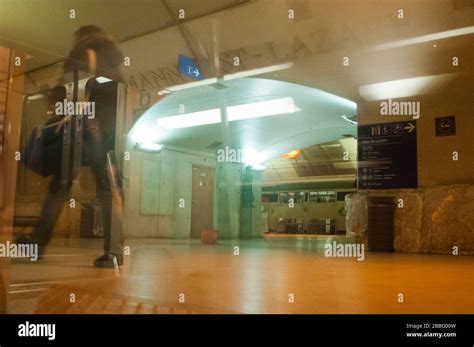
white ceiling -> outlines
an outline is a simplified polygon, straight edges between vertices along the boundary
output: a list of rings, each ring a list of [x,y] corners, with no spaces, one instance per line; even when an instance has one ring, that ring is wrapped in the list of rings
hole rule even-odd
[[[236,150],[251,150],[259,153],[260,163],[297,148],[304,148],[317,144],[338,140],[346,134],[356,136],[356,126],[343,119],[341,115],[356,116],[356,104],[350,101],[322,91],[308,87],[286,82],[256,78],[242,78],[228,81],[219,81],[219,89],[212,85],[191,88],[170,94],[147,110],[136,122],[129,135],[130,145],[135,145],[136,142],[158,142],[162,144],[183,147],[196,150],[212,152],[216,150],[213,144],[217,141]],[[191,114],[197,112],[278,99],[290,98],[298,108],[298,112],[278,114],[270,116],[230,122],[228,130],[224,129],[221,123],[166,130],[159,127],[156,121],[182,114]],[[197,117],[201,119],[205,116],[201,114]],[[180,106],[185,107],[181,113]]]
[[[27,70],[34,70],[62,60],[70,50],[72,33],[83,24],[97,24],[116,37],[124,54],[131,57],[132,65],[123,71],[128,82],[133,76],[138,88],[155,92],[167,85],[187,82],[187,78],[168,81],[163,76],[176,74],[175,69],[178,54],[184,54],[195,58],[208,78],[267,66],[277,63],[294,62],[292,69],[257,75],[261,78],[288,82],[328,92],[356,102],[364,100],[359,93],[360,86],[422,76],[451,76],[442,83],[420,89],[417,93],[434,93],[446,88],[472,88],[474,81],[474,34],[443,38],[443,34],[455,29],[474,27],[474,3],[470,0],[350,0],[257,0],[253,1],[209,0],[0,0],[0,44],[24,50],[33,57],[27,61]],[[338,141],[348,124],[340,119],[343,110],[331,102],[321,104],[294,91],[283,93],[293,97],[303,110],[301,114],[284,115],[231,123],[232,145],[238,147],[253,145],[260,149],[275,148],[274,156],[296,148],[311,148],[304,151],[312,165],[319,165],[320,172],[343,173],[347,168],[330,155],[325,156],[325,163],[316,163],[324,154],[318,145],[328,141]],[[175,114],[177,104],[186,103],[187,112],[204,107],[224,106],[217,98],[217,93],[226,94],[225,102],[231,99],[230,91],[236,92],[236,103],[243,103],[246,95],[238,84],[218,91],[212,87],[176,92],[152,107],[140,122],[155,124],[158,117]],[[163,142],[208,151],[210,144],[223,141],[221,127],[217,124],[203,127],[175,130]],[[302,158],[297,166],[276,158],[268,167],[287,167],[292,177],[305,177]],[[381,45],[425,36],[441,32],[439,37],[414,44],[402,44],[391,48],[379,49]],[[29,74],[29,81],[36,81],[38,86],[48,83],[48,71]],[[237,67],[227,64],[235,56],[242,57],[242,64]],[[178,21],[177,14],[181,8],[186,10],[186,21]],[[73,7],[76,11],[76,19],[70,20],[66,16]],[[295,19],[288,20],[288,9],[295,10]],[[341,59],[346,56],[350,58],[350,66],[344,66]],[[461,63],[453,67],[451,59],[456,55]],[[308,123],[316,127],[302,136]],[[396,16],[401,8],[404,12],[403,20]],[[320,156],[311,156],[311,152],[318,152]],[[337,120],[342,125],[328,123]],[[246,93],[256,93],[253,88]]]
[[[391,49],[373,51],[373,47],[391,42],[465,27],[474,26],[474,6],[471,1],[461,0],[383,0],[330,1],[326,0],[198,0],[0,0],[0,44],[25,50],[32,58],[28,60],[27,70],[33,70],[62,60],[70,50],[73,32],[83,24],[98,24],[117,38],[124,53],[132,58],[132,66],[124,71],[125,77],[146,75],[150,80],[150,72],[165,68],[174,69],[178,53],[195,57],[208,77],[216,76],[216,54],[220,54],[220,70],[230,67],[221,60],[238,55],[243,56],[243,65],[232,70],[244,70],[273,64],[276,60],[295,61],[294,69],[261,77],[278,79],[311,86],[354,100],[359,98],[358,87],[364,84],[417,76],[456,72],[469,72],[474,61],[474,35],[459,36]],[[454,55],[459,56],[462,64],[455,68],[445,61]],[[185,9],[186,19],[182,22],[177,17],[179,9]],[[343,56],[350,56],[350,67],[344,67],[341,62]],[[295,20],[289,20],[287,15],[289,8],[295,11]],[[68,18],[70,8],[76,10],[76,18],[72,20]],[[404,18],[399,20],[396,13],[400,9],[404,10]]]
[[[122,42],[160,30],[167,28],[178,22],[178,9],[185,9],[185,22],[241,3],[245,0],[123,0],[0,0],[0,43],[6,46],[23,50],[33,57],[28,64],[28,70],[36,69],[63,60],[67,55],[70,48],[74,31],[83,25],[94,24],[98,25],[114,36],[118,42]],[[75,10],[75,19],[70,19],[70,10]]]

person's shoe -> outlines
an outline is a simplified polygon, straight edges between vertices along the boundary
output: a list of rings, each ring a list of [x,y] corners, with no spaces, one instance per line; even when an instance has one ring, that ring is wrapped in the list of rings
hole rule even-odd
[[[17,245],[33,245],[37,244],[38,248],[37,260],[42,260],[45,247],[45,246],[40,245],[35,242],[31,236],[31,235],[22,233],[24,234],[18,234],[14,241]]]
[[[98,268],[114,268],[115,264],[114,259],[118,260],[117,261],[117,265],[122,267],[123,262],[123,258],[117,256],[113,254],[104,254],[98,258],[94,260],[93,265]]]
[[[30,244],[32,243],[32,239],[30,235],[28,234],[19,234],[16,238],[14,242],[17,244]]]

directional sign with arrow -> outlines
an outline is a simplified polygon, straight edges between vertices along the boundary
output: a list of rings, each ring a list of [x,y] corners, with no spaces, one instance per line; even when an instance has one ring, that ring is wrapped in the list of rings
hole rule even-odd
[[[185,75],[191,77],[191,78],[196,80],[200,80],[204,79],[203,75],[196,62],[191,58],[183,55],[179,55],[178,60],[178,71],[183,75]]]
[[[417,188],[417,158],[416,121],[409,121],[407,122],[401,122],[365,125],[358,126],[358,185],[359,189],[383,189],[406,188]]]
[[[406,126],[403,128],[409,132],[407,133],[411,133],[415,128],[415,125],[414,124],[409,122],[407,126]]]

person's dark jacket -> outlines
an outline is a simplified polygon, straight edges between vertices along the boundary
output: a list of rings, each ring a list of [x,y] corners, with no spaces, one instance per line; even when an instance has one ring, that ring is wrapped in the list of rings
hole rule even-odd
[[[123,55],[114,41],[106,34],[98,33],[82,39],[77,42],[69,54],[64,66],[64,71],[66,75],[74,70],[89,72],[87,49],[95,50],[96,55],[96,77],[106,77],[114,81],[119,82],[123,82],[119,68],[123,60]],[[94,119],[85,119],[83,137],[83,147],[84,151],[83,164],[90,165],[95,173],[98,184],[105,179],[105,175],[106,155],[108,151],[113,150],[114,145],[115,129],[110,125],[115,124],[115,120],[112,118],[117,116],[105,110],[111,109],[105,105],[95,104],[96,114]],[[94,101],[94,92],[89,101]]]

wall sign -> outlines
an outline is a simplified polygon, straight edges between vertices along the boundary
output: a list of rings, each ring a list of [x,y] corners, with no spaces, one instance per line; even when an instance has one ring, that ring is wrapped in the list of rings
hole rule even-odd
[[[198,66],[196,62],[191,58],[183,55],[179,55],[178,60],[178,70],[180,74],[188,76],[196,80],[201,80],[204,78],[201,71]]]
[[[383,189],[406,188],[416,188],[418,184],[417,179],[417,158],[416,121],[410,121],[406,122],[400,122],[366,125],[362,125],[358,127],[358,189]]]
[[[436,136],[447,136],[456,135],[456,129],[455,116],[448,116],[446,117],[439,117],[435,118],[435,132]]]

